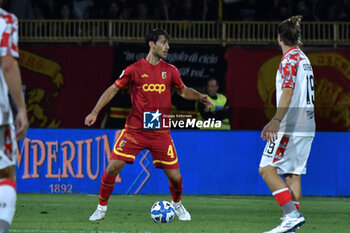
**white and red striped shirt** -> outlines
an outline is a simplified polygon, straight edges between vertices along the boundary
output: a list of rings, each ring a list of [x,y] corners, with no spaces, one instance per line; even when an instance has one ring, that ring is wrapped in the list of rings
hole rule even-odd
[[[287,112],[280,125],[280,132],[291,135],[298,136],[315,136],[314,100],[314,77],[312,67],[308,58],[299,48],[293,47],[284,54],[281,60],[276,77],[276,101],[278,106],[284,88],[293,88],[294,90],[290,105]]]
[[[8,56],[12,56],[17,58],[19,57],[18,42],[18,20],[16,16],[0,8],[0,57]],[[1,67],[0,68],[0,125],[12,124],[13,120],[11,108],[8,97],[8,89]]]

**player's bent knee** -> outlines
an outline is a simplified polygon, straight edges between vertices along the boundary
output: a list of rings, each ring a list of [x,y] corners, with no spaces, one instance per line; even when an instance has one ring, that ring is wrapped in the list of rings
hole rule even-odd
[[[117,175],[117,167],[112,165],[113,164],[109,164],[107,168],[106,169],[107,174],[112,176]]]
[[[259,173],[263,178],[264,172],[264,168],[263,167],[259,167]]]
[[[271,175],[275,174],[276,172],[276,168],[269,166],[265,166],[267,167],[259,167],[259,172],[263,179],[265,180],[267,178]]]
[[[176,184],[180,182],[181,180],[181,175],[177,176],[171,177],[169,177],[169,181],[174,184]]]
[[[10,225],[9,223],[5,221],[0,219],[0,233],[7,233]]]
[[[181,177],[182,177],[180,173],[179,169],[163,169],[163,170],[165,173],[168,179],[171,183],[176,184],[180,182],[181,181]]]
[[[110,160],[110,162],[106,169],[107,174],[113,176],[117,175],[122,169],[125,165],[126,163],[124,161],[118,160]]]

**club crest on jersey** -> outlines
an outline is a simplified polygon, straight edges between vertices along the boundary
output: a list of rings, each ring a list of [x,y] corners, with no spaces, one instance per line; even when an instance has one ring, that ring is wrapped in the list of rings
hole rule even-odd
[[[123,151],[123,148],[121,148],[125,146],[124,145],[128,142],[124,140],[121,140],[121,141],[117,149],[117,150],[122,151]]]
[[[162,79],[166,79],[167,75],[166,72],[163,72],[161,73]]]
[[[152,111],[153,112],[143,112],[143,128],[146,129],[159,129],[161,126],[161,114],[158,109],[156,112]]]

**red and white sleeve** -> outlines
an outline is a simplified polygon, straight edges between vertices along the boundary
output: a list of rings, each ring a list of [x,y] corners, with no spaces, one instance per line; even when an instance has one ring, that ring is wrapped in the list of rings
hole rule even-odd
[[[295,88],[296,79],[297,69],[297,64],[294,63],[294,64],[289,61],[285,62],[287,63],[282,64],[282,70],[281,75],[283,80],[282,87],[283,88]]]
[[[19,57],[18,38],[18,20],[16,16],[12,14],[8,14],[6,15],[2,15],[1,17],[5,20],[6,24],[5,30],[2,35],[1,37],[0,46],[0,56],[12,56],[17,58]]]

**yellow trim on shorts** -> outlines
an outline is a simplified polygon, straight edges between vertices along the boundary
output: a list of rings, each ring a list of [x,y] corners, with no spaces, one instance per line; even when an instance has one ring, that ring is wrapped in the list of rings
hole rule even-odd
[[[167,165],[172,165],[177,163],[178,162],[178,158],[176,156],[176,160],[170,162],[166,161],[155,160],[153,161],[154,165],[155,163],[159,163]]]
[[[113,150],[116,154],[117,150],[118,149],[116,149],[119,143],[119,141],[123,135],[125,131],[125,129],[123,129],[120,134],[114,145]]]
[[[131,155],[119,152],[117,149],[120,139],[121,139],[125,132],[125,129],[123,129],[114,146],[113,151],[116,154],[123,157],[135,159],[135,156],[133,155]]]
[[[135,159],[135,156],[133,155],[131,155],[119,152],[119,151],[114,150],[114,154],[115,153],[120,156],[130,158]]]

